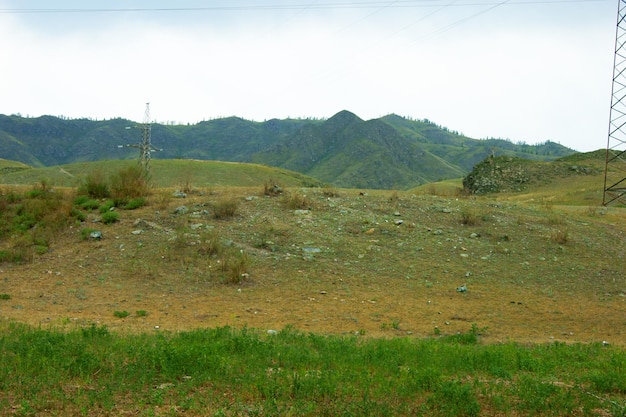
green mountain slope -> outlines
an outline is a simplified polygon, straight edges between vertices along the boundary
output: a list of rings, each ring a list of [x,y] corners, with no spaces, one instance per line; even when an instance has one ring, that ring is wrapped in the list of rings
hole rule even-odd
[[[300,172],[336,186],[355,188],[391,188],[406,189],[437,180],[463,177],[479,162],[489,155],[503,155],[546,161],[574,153],[571,149],[550,142],[540,145],[526,145],[498,139],[486,140],[471,139],[426,120],[416,121],[393,115],[366,121],[347,111],[342,111],[327,120],[291,119],[256,122],[234,117],[206,121],[192,125],[152,124],[152,144],[163,151],[153,153],[153,159],[187,159],[253,162]],[[56,166],[79,162],[135,159],[139,151],[132,146],[139,144],[141,133],[136,129],[129,128],[138,124],[129,120],[117,119],[97,121],[85,119],[70,120],[49,116],[34,118],[0,115],[0,158],[19,161],[35,167]]]
[[[214,161],[184,160],[152,160],[151,182],[154,187],[183,188],[188,186],[205,188],[216,187],[259,187],[260,191],[264,185],[273,181],[285,187],[323,187],[323,183],[300,173],[278,168],[246,163],[241,163]],[[50,184],[61,186],[79,186],[87,176],[94,172],[102,173],[107,178],[125,168],[136,165],[136,161],[124,160],[81,162],[58,166],[33,168],[11,161],[0,160],[0,184],[21,185],[28,185],[37,184],[43,180]]]

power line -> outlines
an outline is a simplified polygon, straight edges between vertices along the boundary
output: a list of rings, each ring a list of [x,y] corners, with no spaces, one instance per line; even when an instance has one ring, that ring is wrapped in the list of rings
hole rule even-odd
[[[264,11],[287,10],[312,10],[337,9],[397,8],[426,8],[441,7],[444,0],[398,0],[396,1],[372,1],[325,3],[303,3],[287,5],[283,4],[250,5],[234,6],[183,7],[163,8],[152,7],[140,8],[12,8],[0,9],[0,14],[52,14],[75,13],[124,13],[129,12],[133,13],[154,12],[206,12],[229,11]],[[604,3],[609,0],[519,0],[506,2],[507,5],[552,4],[573,3]],[[496,6],[502,5],[502,1],[490,1],[486,0],[480,1],[473,0],[466,2],[459,2],[452,4],[445,4],[445,7]]]

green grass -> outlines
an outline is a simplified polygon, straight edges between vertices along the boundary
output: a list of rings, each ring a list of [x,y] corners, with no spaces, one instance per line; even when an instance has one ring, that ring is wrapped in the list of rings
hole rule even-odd
[[[280,178],[281,185],[285,187],[308,186],[322,186],[322,182],[302,174],[288,170],[260,165],[215,161],[181,160],[152,160],[151,183],[154,187],[171,188],[177,187],[190,189],[194,188],[201,189],[208,187],[229,187],[262,186],[270,178]],[[109,190],[103,191],[107,178],[120,171],[138,166],[136,160],[114,160],[77,163],[54,167],[32,168],[7,173],[0,176],[0,182],[7,184],[34,184],[45,178],[52,184],[57,186],[82,187],[83,191],[93,193],[100,197],[107,197]]]
[[[597,344],[551,344],[530,346],[513,344],[481,345],[478,340],[468,343],[445,337],[434,339],[369,339],[356,336],[322,336],[299,332],[287,327],[273,335],[251,329],[236,330],[226,327],[176,333],[118,334],[96,325],[67,332],[50,329],[37,329],[5,321],[0,339],[0,415],[81,414],[96,410],[105,414],[122,414],[139,409],[145,415],[173,413],[191,415],[300,415],[413,416],[537,415],[541,416],[594,415],[601,409],[608,415],[623,416],[626,411],[626,387],[621,376],[626,372],[626,356],[623,349]]]

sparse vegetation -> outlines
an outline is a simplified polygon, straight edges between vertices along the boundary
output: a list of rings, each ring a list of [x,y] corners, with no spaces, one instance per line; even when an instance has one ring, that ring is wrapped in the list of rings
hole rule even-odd
[[[228,219],[234,217],[236,213],[240,203],[239,199],[233,198],[222,198],[212,204],[213,215],[215,219]]]
[[[109,199],[74,195],[73,189],[50,187],[48,182],[26,187],[4,186],[0,193],[0,277],[3,293],[12,297],[1,303],[3,319],[0,323],[0,393],[0,415],[85,414],[94,409],[103,414],[130,414],[141,408],[143,414],[230,415],[546,415],[625,416],[624,335],[620,333],[625,282],[620,259],[624,252],[624,211],[620,207],[589,210],[581,181],[556,193],[551,182],[526,192],[464,198],[443,193],[405,192],[362,190],[343,189],[330,195],[326,189],[285,186],[280,198],[259,197],[261,182],[245,187],[211,187],[211,191],[173,200],[172,190],[159,189],[142,197],[146,203],[128,212]],[[212,214],[213,203],[236,199],[236,220],[219,221]],[[89,239],[103,213],[121,213],[121,221],[103,227],[104,239]],[[39,220],[40,204],[63,194],[57,206],[69,219],[46,212],[46,221]],[[284,202],[294,194],[305,199],[310,212],[292,212]],[[80,205],[95,200],[100,206],[87,210]],[[172,210],[184,204],[186,211]]]
[[[283,188],[274,180],[270,178],[269,181],[264,183],[263,192],[262,194],[266,196],[277,196],[282,194],[283,192]]]
[[[106,224],[110,224],[119,221],[120,216],[118,212],[114,211],[109,211],[102,213],[101,218],[103,223]]]
[[[306,195],[296,191],[297,192],[289,192],[284,194],[282,198],[284,206],[289,209],[295,210],[298,209],[302,209],[306,210],[311,209],[312,202],[308,199]]]

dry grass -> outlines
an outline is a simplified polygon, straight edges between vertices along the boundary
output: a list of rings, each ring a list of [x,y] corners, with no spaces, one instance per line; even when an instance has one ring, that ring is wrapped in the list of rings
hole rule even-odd
[[[584,208],[556,206],[551,208],[490,198],[462,199],[400,193],[390,202],[389,191],[340,190],[334,198],[322,189],[304,190],[315,210],[298,214],[279,199],[258,196],[258,188],[217,188],[212,196],[194,195],[182,200],[163,197],[159,189],[149,196],[147,205],[132,211],[122,211],[119,222],[107,226],[88,222],[81,227],[98,228],[104,233],[102,241],[82,240],[79,227],[64,228],[45,255],[31,254],[34,262],[23,265],[2,264],[3,292],[10,295],[1,316],[37,325],[72,325],[107,324],[112,328],[146,332],[157,326],[168,331],[220,325],[278,329],[290,324],[305,331],[341,334],[359,332],[368,336],[408,335],[416,337],[432,336],[436,327],[442,335],[467,331],[472,323],[487,329],[482,340],[493,342],[512,340],[526,342],[607,340],[616,344],[626,344],[622,313],[626,311],[625,280],[620,260],[625,250],[625,210],[611,207],[602,215]],[[202,213],[202,208],[221,198],[233,198],[241,202],[235,216],[218,220]],[[112,316],[114,311],[147,311],[147,316],[121,320]],[[459,221],[459,213],[467,212],[477,219],[470,228]],[[172,213],[182,202],[191,209],[185,216]],[[457,286],[467,284],[467,293],[456,293]],[[157,227],[135,222],[140,218]],[[287,190],[291,196],[303,190]],[[565,240],[556,231],[566,231]]]

